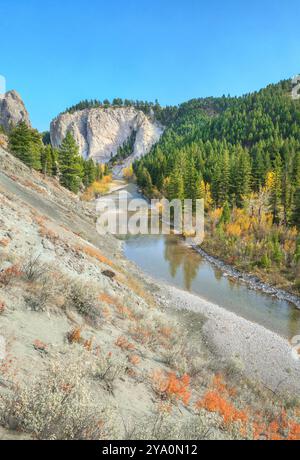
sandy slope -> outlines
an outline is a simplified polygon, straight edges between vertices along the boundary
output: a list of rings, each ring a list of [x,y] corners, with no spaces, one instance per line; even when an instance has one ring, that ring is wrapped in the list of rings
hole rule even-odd
[[[93,339],[94,358],[111,356],[114,364],[121,363],[122,373],[116,378],[110,391],[92,375],[87,375],[86,380],[93,401],[112,405],[116,417],[114,437],[122,437],[132,423],[142,428],[141,419],[149,426],[147,417],[152,416],[160,402],[153,388],[153,372],[159,369],[163,372],[174,370],[177,375],[193,371],[195,375],[192,385],[190,408],[175,404],[172,413],[172,426],[177,426],[178,419],[187,421],[193,412],[194,402],[207,388],[215,372],[219,371],[225,363],[231,363],[254,379],[257,386],[259,381],[274,391],[299,392],[299,362],[292,358],[290,345],[278,336],[198,297],[159,283],[145,275],[135,265],[124,258],[121,243],[112,236],[101,237],[96,233],[94,208],[81,202],[53,180],[44,178],[38,173],[31,171],[0,148],[0,272],[38,255],[40,262],[50,267],[44,290],[61,289],[43,309],[36,312],[36,297],[41,298],[43,288],[38,281],[30,282],[18,277],[9,284],[1,286],[0,299],[5,305],[5,311],[0,316],[1,333],[7,341],[7,349],[22,382],[29,386],[34,378],[42,375],[49,360],[56,356],[64,357],[71,353],[75,360],[79,359],[83,351],[83,341]],[[95,289],[99,300],[99,317],[94,323],[72,308],[61,308],[69,286],[74,283],[84,283],[86,294]],[[222,438],[231,436],[211,414],[206,414],[205,424],[210,427],[210,437]],[[256,392],[249,389],[239,373],[238,385],[245,401],[251,400],[251,404],[261,404]],[[80,327],[83,340],[71,346],[66,339],[71,329]],[[8,391],[10,387],[5,375],[0,377],[0,395]],[[37,350],[34,344],[37,339],[46,345],[47,353]],[[129,348],[117,344],[120,337],[130,344]],[[104,270],[114,271],[115,278],[106,277]],[[10,436],[9,432],[0,429],[0,438]],[[139,356],[138,365],[131,362],[134,355]],[[9,424],[11,429],[16,425],[13,419]],[[176,436],[187,436],[181,430]]]

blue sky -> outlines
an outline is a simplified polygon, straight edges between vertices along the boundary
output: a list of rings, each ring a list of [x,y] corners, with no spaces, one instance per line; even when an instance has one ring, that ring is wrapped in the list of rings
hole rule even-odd
[[[161,104],[176,104],[195,97],[227,94],[238,95],[258,89],[269,83],[300,73],[300,2],[296,0],[209,1],[195,0],[66,0],[62,1],[12,0],[0,0],[0,28],[2,40],[0,58],[0,74],[6,77],[7,89],[16,89],[22,96],[30,113],[33,126],[41,130],[48,129],[50,120],[66,107],[86,98],[110,99],[117,97],[150,100],[158,99]]]

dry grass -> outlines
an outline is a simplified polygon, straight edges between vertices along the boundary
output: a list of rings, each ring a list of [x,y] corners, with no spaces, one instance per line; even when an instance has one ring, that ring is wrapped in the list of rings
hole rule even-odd
[[[41,263],[39,259],[41,255],[36,255],[38,256],[32,256],[25,261],[22,266],[21,271],[28,281],[33,282],[31,281],[36,281],[42,277],[48,272],[49,268],[45,263]]]
[[[101,407],[92,397],[86,376],[89,372],[90,363],[87,355],[83,354],[79,358],[69,354],[65,359],[57,358],[50,361],[47,372],[31,383],[25,386],[15,385],[14,390],[1,396],[0,403],[0,418],[1,424],[7,427],[13,427],[17,430],[30,433],[37,439],[60,439],[64,440],[77,439],[110,439],[114,436],[112,426],[117,426],[113,419],[114,415],[109,407]]]
[[[101,310],[99,300],[99,292],[96,283],[88,283],[84,282],[79,279],[74,279],[69,286],[66,295],[66,306],[77,311],[81,315],[92,322],[95,326],[100,325],[101,319]]]
[[[42,238],[46,238],[53,243],[56,244],[59,239],[59,237],[57,233],[50,229],[45,226],[41,226],[39,229],[39,233]]]
[[[98,354],[96,362],[93,373],[95,379],[100,381],[108,392],[113,393],[115,381],[119,378],[125,373],[127,366],[125,361],[121,360],[118,356],[114,356],[111,352],[106,355],[102,354]]]
[[[76,249],[77,251],[82,252],[91,257],[97,260],[102,263],[111,267],[115,267],[114,266],[113,262],[106,258],[97,248],[87,245],[79,245],[81,246],[77,246]]]
[[[126,286],[138,296],[145,300],[146,303],[150,306],[155,304],[155,301],[153,297],[149,291],[146,291],[142,283],[134,279],[130,276],[126,274],[122,274],[124,275],[119,275],[118,280],[123,284]]]
[[[41,272],[35,271],[32,275],[35,279],[31,280],[26,276],[21,277],[24,283],[24,298],[29,308],[34,311],[61,310],[66,308],[66,294],[69,283],[69,279],[66,277],[55,268],[51,266],[45,266],[45,269],[41,270]],[[28,273],[31,278],[31,272]]]
[[[41,215],[36,212],[32,212],[32,217],[33,221],[37,224],[38,228],[39,234],[42,238],[46,238],[54,244],[58,242],[59,238],[58,234],[52,230],[47,227],[47,223],[49,219],[45,216]]]

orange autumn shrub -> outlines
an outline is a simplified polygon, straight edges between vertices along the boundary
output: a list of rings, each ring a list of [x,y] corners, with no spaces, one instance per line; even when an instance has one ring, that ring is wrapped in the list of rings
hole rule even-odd
[[[10,239],[8,238],[4,238],[0,240],[0,246],[5,247],[7,247],[10,242]]]
[[[92,338],[90,339],[86,339],[83,344],[84,348],[88,351],[91,351],[92,349],[93,340]]]
[[[255,439],[263,438],[269,440],[300,440],[300,424],[299,422],[287,417],[287,413],[283,410],[276,418],[272,420],[267,422],[263,421],[261,414],[256,414],[255,420],[253,424],[254,438]]]
[[[129,342],[124,336],[119,336],[115,343],[115,344],[123,350],[131,351],[135,349],[135,345],[134,344]]]
[[[135,319],[135,317],[132,311],[127,307],[121,304],[118,299],[107,294],[103,292],[99,296],[99,300],[104,303],[109,305],[114,306],[117,311],[122,318],[127,318],[131,320]],[[107,316],[109,316],[110,310],[106,308]],[[105,311],[105,306],[104,309]]]
[[[164,327],[159,328],[159,332],[162,336],[166,338],[170,338],[172,335],[174,331],[171,327],[162,326]]]
[[[113,263],[108,259],[96,248],[91,246],[85,245],[83,246],[78,246],[76,249],[83,252],[87,255],[98,260],[100,262],[109,266],[113,267]]]
[[[36,339],[33,343],[33,347],[38,351],[46,351],[47,349],[47,345],[45,343],[38,339]]]
[[[99,300],[110,305],[115,305],[117,301],[116,299],[109,295],[103,292],[99,296]]]
[[[77,327],[75,327],[67,334],[67,338],[70,344],[75,343],[80,343],[81,341],[81,329]]]
[[[290,440],[295,440],[299,441],[300,439],[300,423],[298,423],[294,421],[289,421],[288,424],[288,432],[287,439]]]
[[[45,223],[47,219],[45,216],[42,216],[34,212],[32,214],[32,218],[36,224],[40,226],[44,226]]]
[[[238,421],[240,421],[243,423],[247,422],[248,416],[246,412],[241,410],[236,409],[235,406],[224,397],[221,396],[217,391],[213,390],[207,391],[202,400],[196,401],[196,409],[204,408],[206,410],[210,412],[215,412],[219,414],[223,419],[225,425]]]
[[[225,383],[224,378],[222,375],[223,374],[216,374],[213,379],[212,385],[218,392],[222,394],[226,394],[229,396],[235,396],[237,392],[236,393],[236,389],[232,387],[227,387],[229,386]]]
[[[251,412],[251,408],[246,408],[238,409],[230,399],[236,395],[236,389],[228,386],[221,374],[214,375],[211,387],[204,395],[202,399],[196,402],[196,410],[204,409],[208,411],[217,413],[222,417],[224,425],[228,426],[235,422],[240,422],[240,432],[242,436],[246,436],[247,432],[252,433],[253,439],[280,440],[286,439],[291,440],[300,440],[300,423],[293,418],[299,418],[299,414],[297,414],[297,410],[293,410],[293,415],[288,415],[285,410],[279,410],[278,414],[274,417],[270,419],[270,414],[261,412]]]
[[[121,304],[117,303],[116,305],[116,309],[120,315],[121,317],[131,319],[129,320],[134,320],[135,318],[135,317],[132,311],[127,307]]]
[[[220,374],[216,374],[213,379],[211,388],[207,391],[202,399],[197,401],[195,406],[197,410],[204,408],[206,410],[210,412],[215,412],[219,414],[223,419],[224,424],[228,425],[239,420],[244,426],[248,420],[249,416],[245,410],[238,410],[230,400],[230,397],[235,396],[236,392],[235,388],[229,387],[227,383],[224,381],[224,377]]]
[[[18,265],[14,265],[12,266],[7,268],[1,272],[0,273],[0,284],[7,286],[13,280],[21,277],[23,273],[19,266]]]
[[[149,328],[147,329],[137,322],[136,322],[131,326],[129,330],[130,333],[134,339],[135,340],[143,345],[147,345],[153,339],[151,331]]]
[[[5,308],[5,303],[2,301],[0,301],[0,316],[3,312],[4,314]]]
[[[140,362],[140,357],[137,355],[130,355],[128,359],[131,364],[135,366],[139,364]]]
[[[178,378],[174,372],[170,372],[164,375],[160,369],[153,374],[153,385],[155,392],[159,394],[162,399],[168,399],[178,401],[182,401],[183,404],[188,405],[190,400],[191,395],[190,384],[190,376],[186,374]]]

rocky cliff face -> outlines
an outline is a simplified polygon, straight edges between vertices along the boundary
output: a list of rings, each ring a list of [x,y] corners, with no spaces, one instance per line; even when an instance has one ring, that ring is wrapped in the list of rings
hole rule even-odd
[[[3,126],[6,131],[11,127],[22,121],[24,121],[30,127],[30,121],[28,113],[22,100],[20,96],[16,91],[12,90],[13,91],[9,91],[2,95],[0,93],[0,126]]]
[[[67,132],[71,132],[79,146],[80,152],[84,158],[92,158],[98,162],[106,162],[117,153],[118,148],[124,144],[129,138],[134,131],[136,133],[133,151],[131,157],[132,159],[140,157],[148,153],[150,149],[159,139],[164,129],[157,123],[149,118],[142,112],[132,107],[126,108],[99,108],[87,109],[70,114],[70,113],[62,114],[52,121],[50,130],[52,146],[58,147],[61,143]]]

